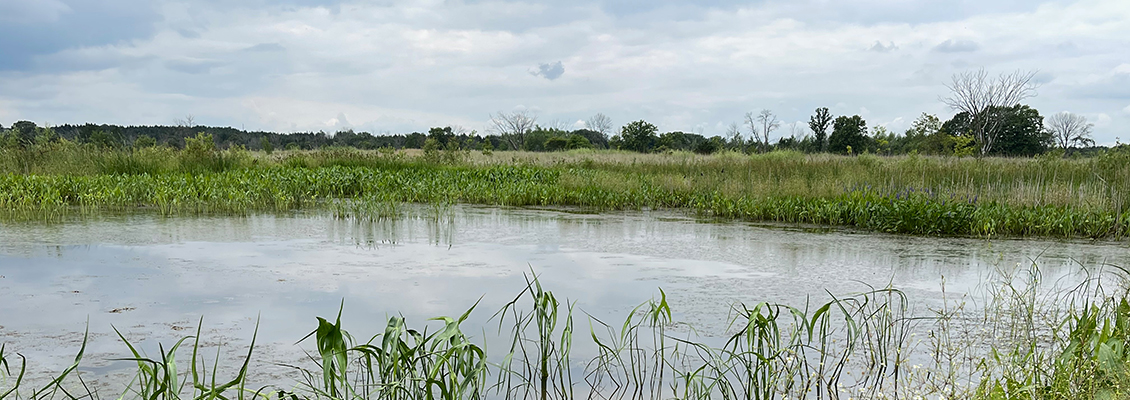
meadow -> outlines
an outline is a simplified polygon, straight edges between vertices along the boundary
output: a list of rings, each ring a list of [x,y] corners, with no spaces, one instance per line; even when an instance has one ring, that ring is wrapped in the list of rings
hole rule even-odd
[[[783,151],[751,155],[725,152],[713,155],[673,152],[654,154],[585,150],[552,153],[391,150],[362,151],[345,147],[305,151],[252,152],[238,147],[222,150],[203,145],[172,148],[105,149],[65,141],[41,144],[27,149],[0,149],[0,212],[7,218],[52,220],[73,214],[110,211],[155,211],[163,214],[226,213],[233,214],[331,207],[341,212],[382,208],[358,203],[437,202],[514,206],[564,207],[596,212],[621,210],[670,209],[690,212],[703,218],[834,226],[890,233],[984,237],[1038,237],[1120,239],[1126,236],[1129,224],[1130,152],[1119,148],[1093,158],[1071,159],[1048,155],[1037,158],[995,158],[805,154]]]

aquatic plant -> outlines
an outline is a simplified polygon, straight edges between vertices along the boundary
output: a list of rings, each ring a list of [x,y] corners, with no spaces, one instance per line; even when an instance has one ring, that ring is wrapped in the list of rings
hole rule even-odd
[[[474,399],[497,398],[550,399],[592,398],[597,399],[735,399],[870,398],[1093,399],[1122,398],[1130,393],[1130,302],[1127,298],[1129,272],[1116,268],[1101,268],[1070,288],[1047,287],[1036,264],[1026,269],[1001,271],[987,281],[989,301],[981,314],[967,313],[961,300],[944,299],[942,307],[921,315],[910,315],[906,294],[891,287],[838,296],[811,308],[769,303],[736,306],[728,337],[716,344],[685,330],[672,331],[677,324],[664,292],[632,309],[622,323],[613,326],[588,315],[589,332],[575,332],[576,303],[560,300],[533,275],[528,275],[527,287],[490,319],[499,325],[497,333],[509,345],[499,353],[488,353],[484,341],[465,334],[461,327],[478,306],[477,302],[457,317],[433,317],[439,329],[411,328],[403,316],[391,316],[383,332],[362,343],[344,329],[340,312],[334,321],[317,318],[317,328],[301,341],[312,340],[315,351],[308,360],[312,367],[291,364],[298,386],[279,384],[252,390],[246,386],[254,338],[234,377],[218,381],[219,357],[209,369],[200,355],[200,329],[149,359],[119,332],[131,356],[121,359],[136,362],[136,375],[119,398],[168,399]],[[72,365],[46,384],[33,389],[25,388],[23,356],[13,374],[14,358],[0,345],[0,365],[1,399],[96,398],[77,372],[86,342]],[[590,359],[574,362],[574,343],[587,337],[596,350]],[[188,372],[178,362],[177,353],[191,341]],[[927,356],[928,364],[911,364],[914,353]],[[910,340],[916,332],[929,334],[925,342]]]
[[[381,214],[392,202],[465,203],[509,206],[564,206],[595,210],[668,209],[687,211],[708,218],[845,226],[883,232],[929,235],[1122,238],[1130,225],[1130,165],[1119,151],[1086,160],[900,157],[808,155],[785,152],[750,155],[727,153],[705,156],[688,153],[650,154],[608,152],[514,153],[483,156],[452,149],[458,157],[434,157],[416,153],[330,148],[313,151],[288,151],[268,155],[235,148],[219,151],[196,146],[189,151],[155,147],[128,150],[98,149],[76,144],[54,143],[32,167],[4,167],[13,150],[0,150],[0,183],[0,218],[55,220],[91,212],[151,210],[164,214],[231,213],[282,211],[327,205],[339,217]]]

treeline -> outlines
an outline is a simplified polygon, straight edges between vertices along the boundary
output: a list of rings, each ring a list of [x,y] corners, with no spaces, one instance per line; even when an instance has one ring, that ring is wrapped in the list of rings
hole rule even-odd
[[[480,135],[475,132],[466,133],[451,127],[432,127],[427,133],[391,134],[374,135],[368,132],[356,132],[350,129],[330,134],[319,132],[282,133],[259,131],[246,131],[229,127],[194,126],[124,126],[105,124],[64,125],[49,127],[41,127],[31,121],[19,121],[6,129],[0,124],[0,146],[28,147],[37,143],[62,139],[109,148],[161,146],[184,148],[187,139],[203,134],[212,137],[218,149],[240,146],[250,150],[299,149],[307,150],[335,146],[369,149],[391,148],[398,149],[411,148],[422,149],[431,138],[442,148],[513,150],[511,144],[500,135]],[[531,151],[553,151],[583,148],[608,148],[609,142],[605,134],[586,129],[568,131],[559,129],[538,127],[528,134],[519,149]]]
[[[0,126],[0,146],[26,148],[36,143],[62,139],[107,148],[162,146],[184,148],[187,139],[202,134],[210,136],[218,148],[242,147],[250,150],[309,149],[337,146],[365,149],[428,149],[559,151],[585,148],[626,150],[640,152],[690,151],[706,155],[723,150],[748,153],[789,150],[807,153],[866,154],[918,154],[963,156],[981,154],[982,145],[972,132],[985,117],[972,118],[968,113],[959,113],[945,122],[925,112],[904,133],[893,132],[882,126],[871,126],[859,115],[833,117],[827,108],[817,108],[806,126],[792,125],[789,136],[773,135],[782,125],[769,110],[746,114],[744,130],[734,123],[725,136],[706,137],[700,134],[680,131],[660,132],[656,126],[643,120],[630,122],[613,133],[607,117],[599,113],[587,123],[595,128],[570,130],[536,125],[536,118],[521,112],[491,116],[496,134],[482,135],[455,127],[435,127],[426,132],[374,135],[370,133],[345,130],[330,134],[319,132],[276,133],[182,123],[177,126],[128,126],[87,124],[40,127],[30,121],[20,121],[7,128]],[[1082,135],[1071,141],[1056,139],[1057,131],[1044,125],[1044,117],[1026,104],[1010,107],[999,107],[987,111],[994,119],[994,143],[985,154],[1000,156],[1035,156],[1059,148],[1074,154],[1086,155],[1102,151],[1088,136]]]

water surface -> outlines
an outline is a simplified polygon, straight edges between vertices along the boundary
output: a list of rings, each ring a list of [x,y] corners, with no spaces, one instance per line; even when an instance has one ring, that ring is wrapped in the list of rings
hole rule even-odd
[[[706,223],[671,213],[645,212],[594,215],[545,210],[458,206],[448,209],[404,207],[404,218],[374,222],[357,222],[314,213],[236,217],[164,217],[137,215],[89,218],[61,224],[9,223],[0,224],[0,342],[28,357],[34,377],[66,368],[80,345],[87,325],[91,336],[83,370],[94,378],[129,372],[130,363],[109,361],[127,354],[113,328],[155,355],[158,343],[168,344],[194,332],[202,316],[205,344],[224,346],[220,357],[235,359],[244,351],[259,320],[256,377],[259,382],[285,384],[275,363],[302,363],[310,343],[294,344],[316,326],[315,316],[334,317],[343,304],[344,327],[362,339],[381,331],[389,315],[402,315],[417,327],[431,317],[459,315],[477,301],[481,302],[465,328],[479,336],[491,336],[496,327],[486,321],[524,288],[531,271],[559,298],[575,302],[578,312],[618,324],[634,306],[665,291],[680,325],[708,337],[725,335],[733,304],[769,301],[799,306],[828,300],[828,292],[842,294],[891,285],[906,292],[919,312],[940,300],[943,279],[951,296],[977,292],[979,282],[993,269],[1010,269],[1037,261],[1046,277],[1064,276],[1084,266],[1130,265],[1125,243],[930,238],[731,223]]]

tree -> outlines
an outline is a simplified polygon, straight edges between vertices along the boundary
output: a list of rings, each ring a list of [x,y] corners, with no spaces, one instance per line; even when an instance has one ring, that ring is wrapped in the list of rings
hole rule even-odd
[[[260,147],[265,153],[269,155],[273,153],[273,146],[271,142],[268,137],[263,137],[260,141]]]
[[[867,132],[866,123],[858,114],[850,117],[844,116],[837,117],[833,123],[833,131],[829,139],[829,151],[844,154],[857,154],[868,147],[867,145],[868,139],[866,136]]]
[[[742,146],[743,142],[741,135],[741,131],[738,124],[733,121],[727,128],[726,137],[731,147],[737,148]],[[747,117],[751,115],[751,113],[747,113]]]
[[[570,133],[584,137],[593,147],[600,148],[608,148],[608,137],[601,132],[590,129],[579,129]]]
[[[749,131],[751,141],[760,142],[760,132],[757,120],[757,115],[751,111],[746,113],[743,118],[743,122],[745,126]],[[740,136],[740,131],[735,124],[731,124],[731,129],[732,133]]]
[[[89,140],[89,143],[101,148],[116,148],[120,143],[119,136],[105,130],[96,130],[91,133]]]
[[[810,116],[809,127],[813,132],[820,151],[822,151],[826,148],[825,145],[827,134],[827,130],[830,126],[833,120],[832,116],[827,107],[816,108],[814,116]]]
[[[673,132],[667,132],[660,135],[658,142],[658,147],[670,150],[687,150],[690,146],[689,140],[686,134],[680,131],[675,131]]]
[[[567,147],[569,142],[566,138],[558,136],[547,139],[544,145],[544,151],[558,151],[565,150]]]
[[[657,138],[656,133],[658,130],[656,126],[643,120],[639,120],[628,124],[622,127],[620,137],[624,149],[647,153]]]
[[[1093,145],[1094,141],[1090,136],[1093,128],[1093,124],[1087,122],[1086,118],[1080,115],[1068,112],[1061,112],[1055,114],[1048,118],[1047,123],[1047,128],[1052,135],[1056,145],[1061,148],[1066,149],[1077,145],[1088,146]]]
[[[724,143],[724,139],[718,136],[714,136],[706,140],[700,142],[694,147],[693,152],[700,154],[710,154],[714,153],[718,151],[723,148]]]
[[[156,141],[153,137],[146,135],[141,135],[134,140],[133,145],[136,148],[147,148],[156,146]]]
[[[536,124],[537,116],[526,110],[520,110],[509,113],[500,112],[491,116],[491,123],[493,130],[497,132],[508,143],[510,148],[515,150],[524,148],[527,134],[536,128]]]
[[[195,117],[191,114],[187,114],[184,119],[174,119],[174,124],[179,127],[186,128],[191,128],[196,127]]]
[[[997,110],[1001,121],[998,146],[989,154],[1008,156],[1022,156],[1029,157],[1044,153],[1055,143],[1051,133],[1045,127],[1043,123],[1044,119],[1037,110],[1026,105],[1016,105],[1012,107]]]
[[[585,124],[587,129],[598,132],[606,137],[612,132],[613,127],[611,118],[601,113],[598,113],[588,119]]]
[[[590,149],[594,147],[592,143],[584,136],[577,134],[570,134],[567,138],[566,149]]]
[[[951,82],[945,85],[951,92],[951,96],[942,100],[952,109],[970,116],[969,132],[977,145],[979,154],[983,155],[990,154],[1002,130],[996,129],[1004,122],[1002,113],[990,112],[994,110],[1016,106],[1023,100],[1034,96],[1037,85],[1033,80],[1036,71],[1022,72],[1018,70],[1011,73],[1003,73],[993,80],[983,69],[953,75]]]
[[[18,121],[11,126],[10,134],[14,135],[15,145],[21,148],[28,148],[34,144],[36,135],[39,128],[34,122],[26,121]]]
[[[1000,120],[993,135],[997,136],[997,143],[987,155],[1014,156],[1031,156],[1043,153],[1054,141],[1051,134],[1043,127],[1043,117],[1034,109],[1026,105],[1018,105],[1011,107],[997,107],[986,111],[989,116]],[[961,138],[972,139],[972,126],[975,120],[967,113],[959,113],[942,125],[942,130],[948,134],[955,137],[954,154],[961,154]]]
[[[770,133],[780,127],[780,122],[774,114],[769,109],[764,109],[755,116],[752,112],[745,113],[745,121],[751,132],[754,139],[762,143],[765,148],[769,147]]]
[[[449,127],[436,127],[430,128],[428,133],[428,137],[436,140],[440,146],[445,146],[449,141],[455,137],[452,127],[448,126]]]

